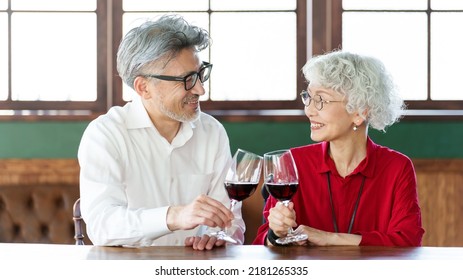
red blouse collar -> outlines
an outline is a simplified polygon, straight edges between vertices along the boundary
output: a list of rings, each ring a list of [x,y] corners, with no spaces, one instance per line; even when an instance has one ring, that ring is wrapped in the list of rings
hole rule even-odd
[[[351,175],[356,175],[354,174],[360,173],[367,177],[371,177],[373,176],[376,163],[376,154],[375,152],[378,147],[378,145],[373,142],[368,136],[367,138],[367,153],[366,157],[358,166]],[[334,162],[329,155],[328,150],[329,146],[329,142],[322,142],[321,145],[323,159],[322,159],[317,172],[324,173],[331,171],[332,174],[338,175]]]

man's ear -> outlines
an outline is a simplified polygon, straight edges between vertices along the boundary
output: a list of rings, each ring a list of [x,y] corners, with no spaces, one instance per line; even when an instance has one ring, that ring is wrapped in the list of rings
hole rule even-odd
[[[150,93],[148,89],[148,79],[144,77],[140,76],[139,76],[135,78],[134,83],[134,89],[140,97],[144,99],[148,99],[151,97]]]

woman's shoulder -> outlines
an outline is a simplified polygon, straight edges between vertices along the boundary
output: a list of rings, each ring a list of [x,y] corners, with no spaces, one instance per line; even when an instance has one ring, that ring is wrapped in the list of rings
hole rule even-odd
[[[307,152],[309,151],[314,152],[322,152],[322,143],[311,143],[313,144],[309,144],[301,146],[294,147],[290,149],[293,154],[295,154]]]
[[[294,147],[290,149],[293,156],[297,161],[297,159],[312,160],[320,160],[323,154],[323,147],[322,143],[314,143],[312,144],[304,145],[302,146]]]
[[[413,165],[412,160],[408,156],[401,152],[389,147],[376,144],[374,144],[375,151],[377,160],[381,161],[383,163],[387,163],[397,165]]]

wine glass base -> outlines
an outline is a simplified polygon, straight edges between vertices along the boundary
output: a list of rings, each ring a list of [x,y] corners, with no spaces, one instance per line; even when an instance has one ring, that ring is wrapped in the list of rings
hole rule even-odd
[[[276,243],[283,245],[284,245],[305,240],[309,239],[307,238],[309,237],[305,234],[297,234],[293,235],[287,235],[286,237],[278,238],[276,241]]]
[[[223,231],[217,231],[219,232],[215,232],[209,233],[210,236],[214,236],[215,237],[219,240],[223,240],[230,243],[234,244],[238,244],[238,241],[237,241],[228,235]]]

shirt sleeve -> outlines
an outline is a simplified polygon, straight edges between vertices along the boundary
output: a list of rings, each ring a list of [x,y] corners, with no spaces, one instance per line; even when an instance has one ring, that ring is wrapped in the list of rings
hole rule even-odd
[[[363,231],[354,232],[363,236],[360,245],[379,246],[421,246],[421,242],[424,231],[421,225],[421,212],[418,201],[416,177],[411,161],[407,161],[407,163],[402,170],[397,179],[397,183],[392,210],[391,217],[387,231],[388,232],[372,231],[367,232]]]
[[[166,224],[166,215],[168,207],[163,207],[151,209],[131,209],[127,208],[128,203],[125,193],[124,178],[125,174],[123,165],[124,151],[121,144],[125,141],[123,135],[115,129],[110,129],[100,122],[92,122],[84,133],[79,147],[78,156],[80,167],[80,175],[81,209],[86,226],[88,236],[94,245],[116,246],[121,245],[146,246],[151,245],[153,240],[170,232]]]

